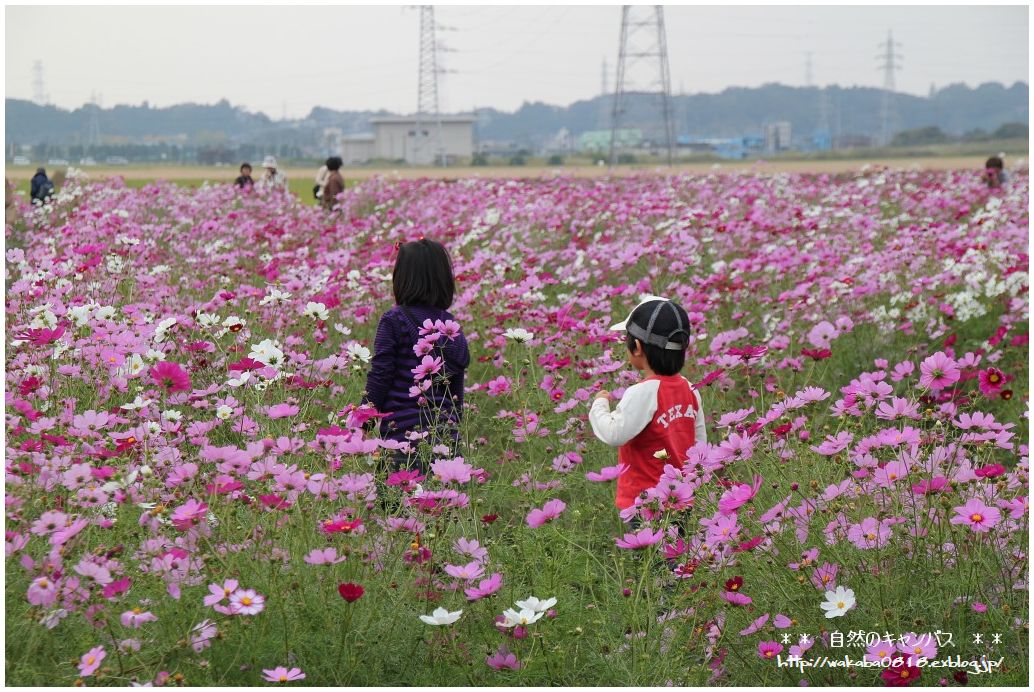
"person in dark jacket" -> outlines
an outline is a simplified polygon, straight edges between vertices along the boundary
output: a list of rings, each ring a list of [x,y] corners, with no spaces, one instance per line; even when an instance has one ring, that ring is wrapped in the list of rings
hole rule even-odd
[[[382,315],[377,328],[371,368],[368,375],[363,403],[372,404],[379,413],[387,414],[380,422],[381,438],[408,443],[415,449],[444,444],[455,454],[459,436],[458,427],[463,407],[464,375],[470,361],[468,345],[462,330],[448,310],[453,301],[455,282],[450,258],[443,245],[433,240],[422,239],[400,245],[393,275],[393,291],[396,305]],[[418,450],[409,454],[397,452],[391,462],[393,469],[416,468],[426,471],[427,467]],[[426,347],[423,355],[417,355],[414,347],[432,332],[441,333],[439,337]],[[418,444],[411,433],[426,436]]]
[[[251,176],[252,170],[250,163],[245,162],[240,165],[240,176],[236,177],[235,184],[240,189],[250,188],[254,186],[254,181]]]
[[[54,184],[47,176],[44,168],[39,167],[31,180],[31,198],[33,202],[45,203],[49,197],[53,195],[54,191]]]
[[[340,173],[340,170],[343,164],[341,157],[334,156],[327,159],[325,164],[328,170],[328,174],[325,182],[322,188],[322,205],[325,210],[331,210],[337,203],[336,196],[344,191],[344,180]]]

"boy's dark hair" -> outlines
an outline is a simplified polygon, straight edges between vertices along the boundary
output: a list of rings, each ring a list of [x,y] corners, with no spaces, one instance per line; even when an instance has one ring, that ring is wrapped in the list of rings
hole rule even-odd
[[[688,315],[682,307],[671,301],[651,301],[637,307],[630,316],[626,325],[626,343],[630,352],[635,350],[636,340],[641,343],[650,369],[658,375],[670,376],[678,374],[685,365],[686,352],[690,338]]]
[[[246,162],[245,162],[240,165],[239,171],[242,172],[246,168],[252,171],[252,167],[250,163]]]
[[[402,244],[399,249],[392,277],[394,298],[397,305],[416,305],[433,306],[445,311],[452,305],[455,291],[455,280],[449,254],[442,244],[433,240],[422,239]]]
[[[326,160],[325,164],[330,171],[336,171],[340,169],[343,165],[343,161],[341,157],[337,156],[332,156]]]

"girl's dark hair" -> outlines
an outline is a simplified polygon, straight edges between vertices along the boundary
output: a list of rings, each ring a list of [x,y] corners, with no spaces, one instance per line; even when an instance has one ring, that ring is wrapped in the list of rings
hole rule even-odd
[[[252,169],[251,163],[245,162],[243,163],[242,163],[239,170],[241,171],[245,168]]]
[[[1004,167],[1004,162],[1000,157],[996,156],[992,156],[987,160],[985,164],[985,168],[990,169],[995,169],[1002,170]]]
[[[343,165],[343,161],[341,157],[337,156],[332,156],[326,160],[325,164],[330,171],[336,171],[340,169]]]
[[[455,281],[449,254],[442,244],[434,240],[423,239],[405,243],[399,249],[392,277],[395,302],[399,305],[416,305],[433,306],[446,311],[452,304],[455,291]]]

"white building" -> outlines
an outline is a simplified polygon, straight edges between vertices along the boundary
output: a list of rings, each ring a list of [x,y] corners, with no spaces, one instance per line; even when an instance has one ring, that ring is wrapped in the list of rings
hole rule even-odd
[[[476,121],[475,116],[456,115],[452,116],[440,116],[441,130],[439,144],[436,120],[429,117],[420,121],[420,133],[417,132],[417,119],[412,116],[401,117],[397,116],[372,118],[370,122],[374,129],[374,149],[373,158],[392,161],[404,160],[411,165],[432,165],[443,157],[446,164],[469,161],[473,154],[474,144],[473,128]]]
[[[340,138],[340,154],[345,165],[354,165],[367,163],[374,158],[375,148],[375,137],[371,134],[357,134],[355,135],[345,135]]]
[[[791,148],[791,123],[787,121],[779,121],[766,124],[763,126],[764,148],[766,153],[775,153],[786,150]]]

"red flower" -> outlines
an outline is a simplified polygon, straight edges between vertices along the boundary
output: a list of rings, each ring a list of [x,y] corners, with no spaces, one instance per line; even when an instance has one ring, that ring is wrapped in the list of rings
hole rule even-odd
[[[151,368],[150,373],[154,381],[165,389],[169,393],[174,393],[180,391],[187,391],[191,389],[191,382],[188,374],[176,363],[164,361]]]
[[[735,592],[741,588],[743,584],[743,580],[742,576],[737,576],[731,579],[730,579],[725,582],[725,587],[726,591],[730,591]]]
[[[488,514],[481,517],[481,521],[487,525],[492,523],[498,519],[498,515],[494,514]]]
[[[346,602],[350,603],[354,602],[363,596],[364,592],[364,588],[360,585],[353,583],[341,583],[338,587],[338,591],[341,596]]]
[[[892,665],[884,670],[881,674],[881,678],[885,681],[886,686],[906,686],[917,680],[921,677],[921,669],[907,662],[905,658],[900,657],[895,659]]]
[[[1004,474],[1006,471],[1005,467],[1000,464],[989,464],[975,469],[974,473],[977,477],[984,478],[993,478]]]
[[[812,358],[815,360],[821,360],[829,358],[833,355],[830,349],[801,349],[801,354]]]

